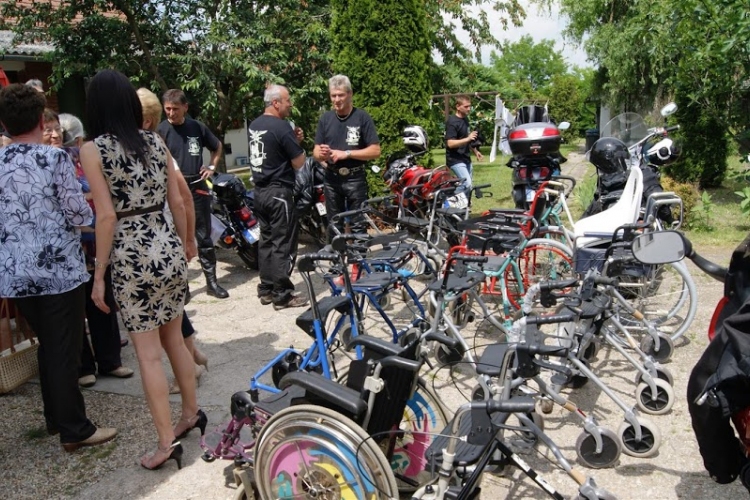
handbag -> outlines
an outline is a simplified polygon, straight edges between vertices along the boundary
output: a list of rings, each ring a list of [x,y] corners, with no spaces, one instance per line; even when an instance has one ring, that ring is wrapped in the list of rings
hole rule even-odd
[[[0,394],[9,392],[38,375],[38,362],[37,355],[39,344],[28,324],[10,299],[2,298],[0,302]]]

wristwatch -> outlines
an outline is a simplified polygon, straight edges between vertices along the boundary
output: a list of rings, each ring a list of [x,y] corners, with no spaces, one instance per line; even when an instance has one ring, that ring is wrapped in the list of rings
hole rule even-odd
[[[208,170],[213,171],[215,170],[215,166],[214,165],[210,165],[206,167]]]
[[[351,157],[351,150],[347,150],[346,153],[346,157],[347,159]]]

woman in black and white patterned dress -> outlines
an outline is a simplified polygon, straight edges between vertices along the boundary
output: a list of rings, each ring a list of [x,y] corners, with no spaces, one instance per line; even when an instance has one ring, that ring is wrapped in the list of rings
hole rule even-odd
[[[97,213],[96,236],[97,241],[95,273],[92,297],[96,305],[106,312],[107,307],[103,300],[104,270],[111,259],[113,291],[124,323],[131,335],[140,366],[144,390],[157,431],[159,443],[156,451],[141,458],[141,465],[150,469],[157,468],[171,458],[181,465],[182,447],[177,440],[195,427],[205,430],[206,416],[197,406],[193,360],[183,341],[180,328],[186,284],[186,260],[194,256],[185,254],[183,243],[186,238],[185,212],[172,167],[172,160],[162,140],[154,133],[141,130],[142,109],[135,90],[125,76],[115,71],[106,70],[97,74],[90,83],[87,99],[88,128],[94,140],[81,148],[81,161],[93,195]],[[167,379],[161,362],[162,348],[166,351],[181,390],[182,398],[182,417],[175,427],[171,426]],[[174,225],[163,215],[166,202],[173,213]]]

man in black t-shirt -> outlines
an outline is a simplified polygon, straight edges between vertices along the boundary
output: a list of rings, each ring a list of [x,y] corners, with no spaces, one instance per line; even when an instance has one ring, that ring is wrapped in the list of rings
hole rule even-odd
[[[298,230],[298,222],[293,196],[296,170],[302,166],[305,160],[305,153],[299,143],[300,138],[285,119],[289,116],[292,105],[288,90],[281,85],[270,85],[264,93],[265,110],[263,114],[251,122],[247,127],[249,160],[255,186],[254,193],[254,212],[261,225],[261,232],[258,250],[258,259],[260,274],[258,293],[261,303],[265,305],[273,303],[275,309],[305,306],[308,301],[303,296],[293,295],[294,287],[290,279],[296,255]]]
[[[455,114],[448,117],[446,124],[445,138],[446,142],[446,163],[457,177],[461,178],[464,182],[456,191],[456,193],[467,192],[471,189],[473,168],[470,154],[473,149],[478,161],[482,160],[483,156],[479,150],[471,147],[471,143],[477,139],[478,131],[470,131],[468,116],[471,109],[471,103],[468,96],[458,96],[455,102]]]
[[[345,211],[358,209],[367,198],[368,189],[365,168],[366,162],[378,158],[381,153],[378,135],[373,120],[366,111],[353,107],[353,93],[349,78],[343,75],[336,75],[329,80],[329,93],[334,109],[325,113],[319,120],[315,137],[314,158],[326,166],[325,185],[326,210],[329,221],[337,214]],[[366,230],[360,217],[351,223],[354,232]],[[343,233],[343,221],[339,221],[337,226]],[[336,234],[329,229],[329,240]]]
[[[223,299],[229,296],[228,292],[218,284],[216,274],[216,256],[211,235],[211,196],[206,180],[213,172],[222,154],[222,145],[212,132],[202,123],[187,116],[188,104],[185,94],[179,89],[171,89],[164,93],[162,100],[167,119],[158,125],[157,131],[164,139],[166,144],[192,192],[195,211],[195,229],[199,260],[206,278],[208,294]],[[211,153],[211,163],[207,166],[203,165],[203,148],[208,148]]]

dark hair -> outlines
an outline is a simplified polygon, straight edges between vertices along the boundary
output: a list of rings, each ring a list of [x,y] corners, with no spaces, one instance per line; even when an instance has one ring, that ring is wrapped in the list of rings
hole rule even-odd
[[[178,103],[183,105],[188,104],[186,96],[182,90],[178,89],[170,89],[163,93],[162,103]]]
[[[142,107],[135,89],[126,76],[116,70],[104,70],[97,73],[92,79],[88,86],[86,107],[88,130],[91,140],[107,133],[115,136],[125,151],[134,155],[143,165],[147,164],[147,144],[140,132],[143,121]]]
[[[57,121],[59,124],[59,116],[57,112],[49,108],[45,108],[43,114],[43,120],[45,123],[53,121]]]
[[[29,132],[39,125],[46,103],[46,99],[44,95],[33,88],[24,84],[12,84],[0,90],[0,120],[6,129],[10,136],[18,136]]]

